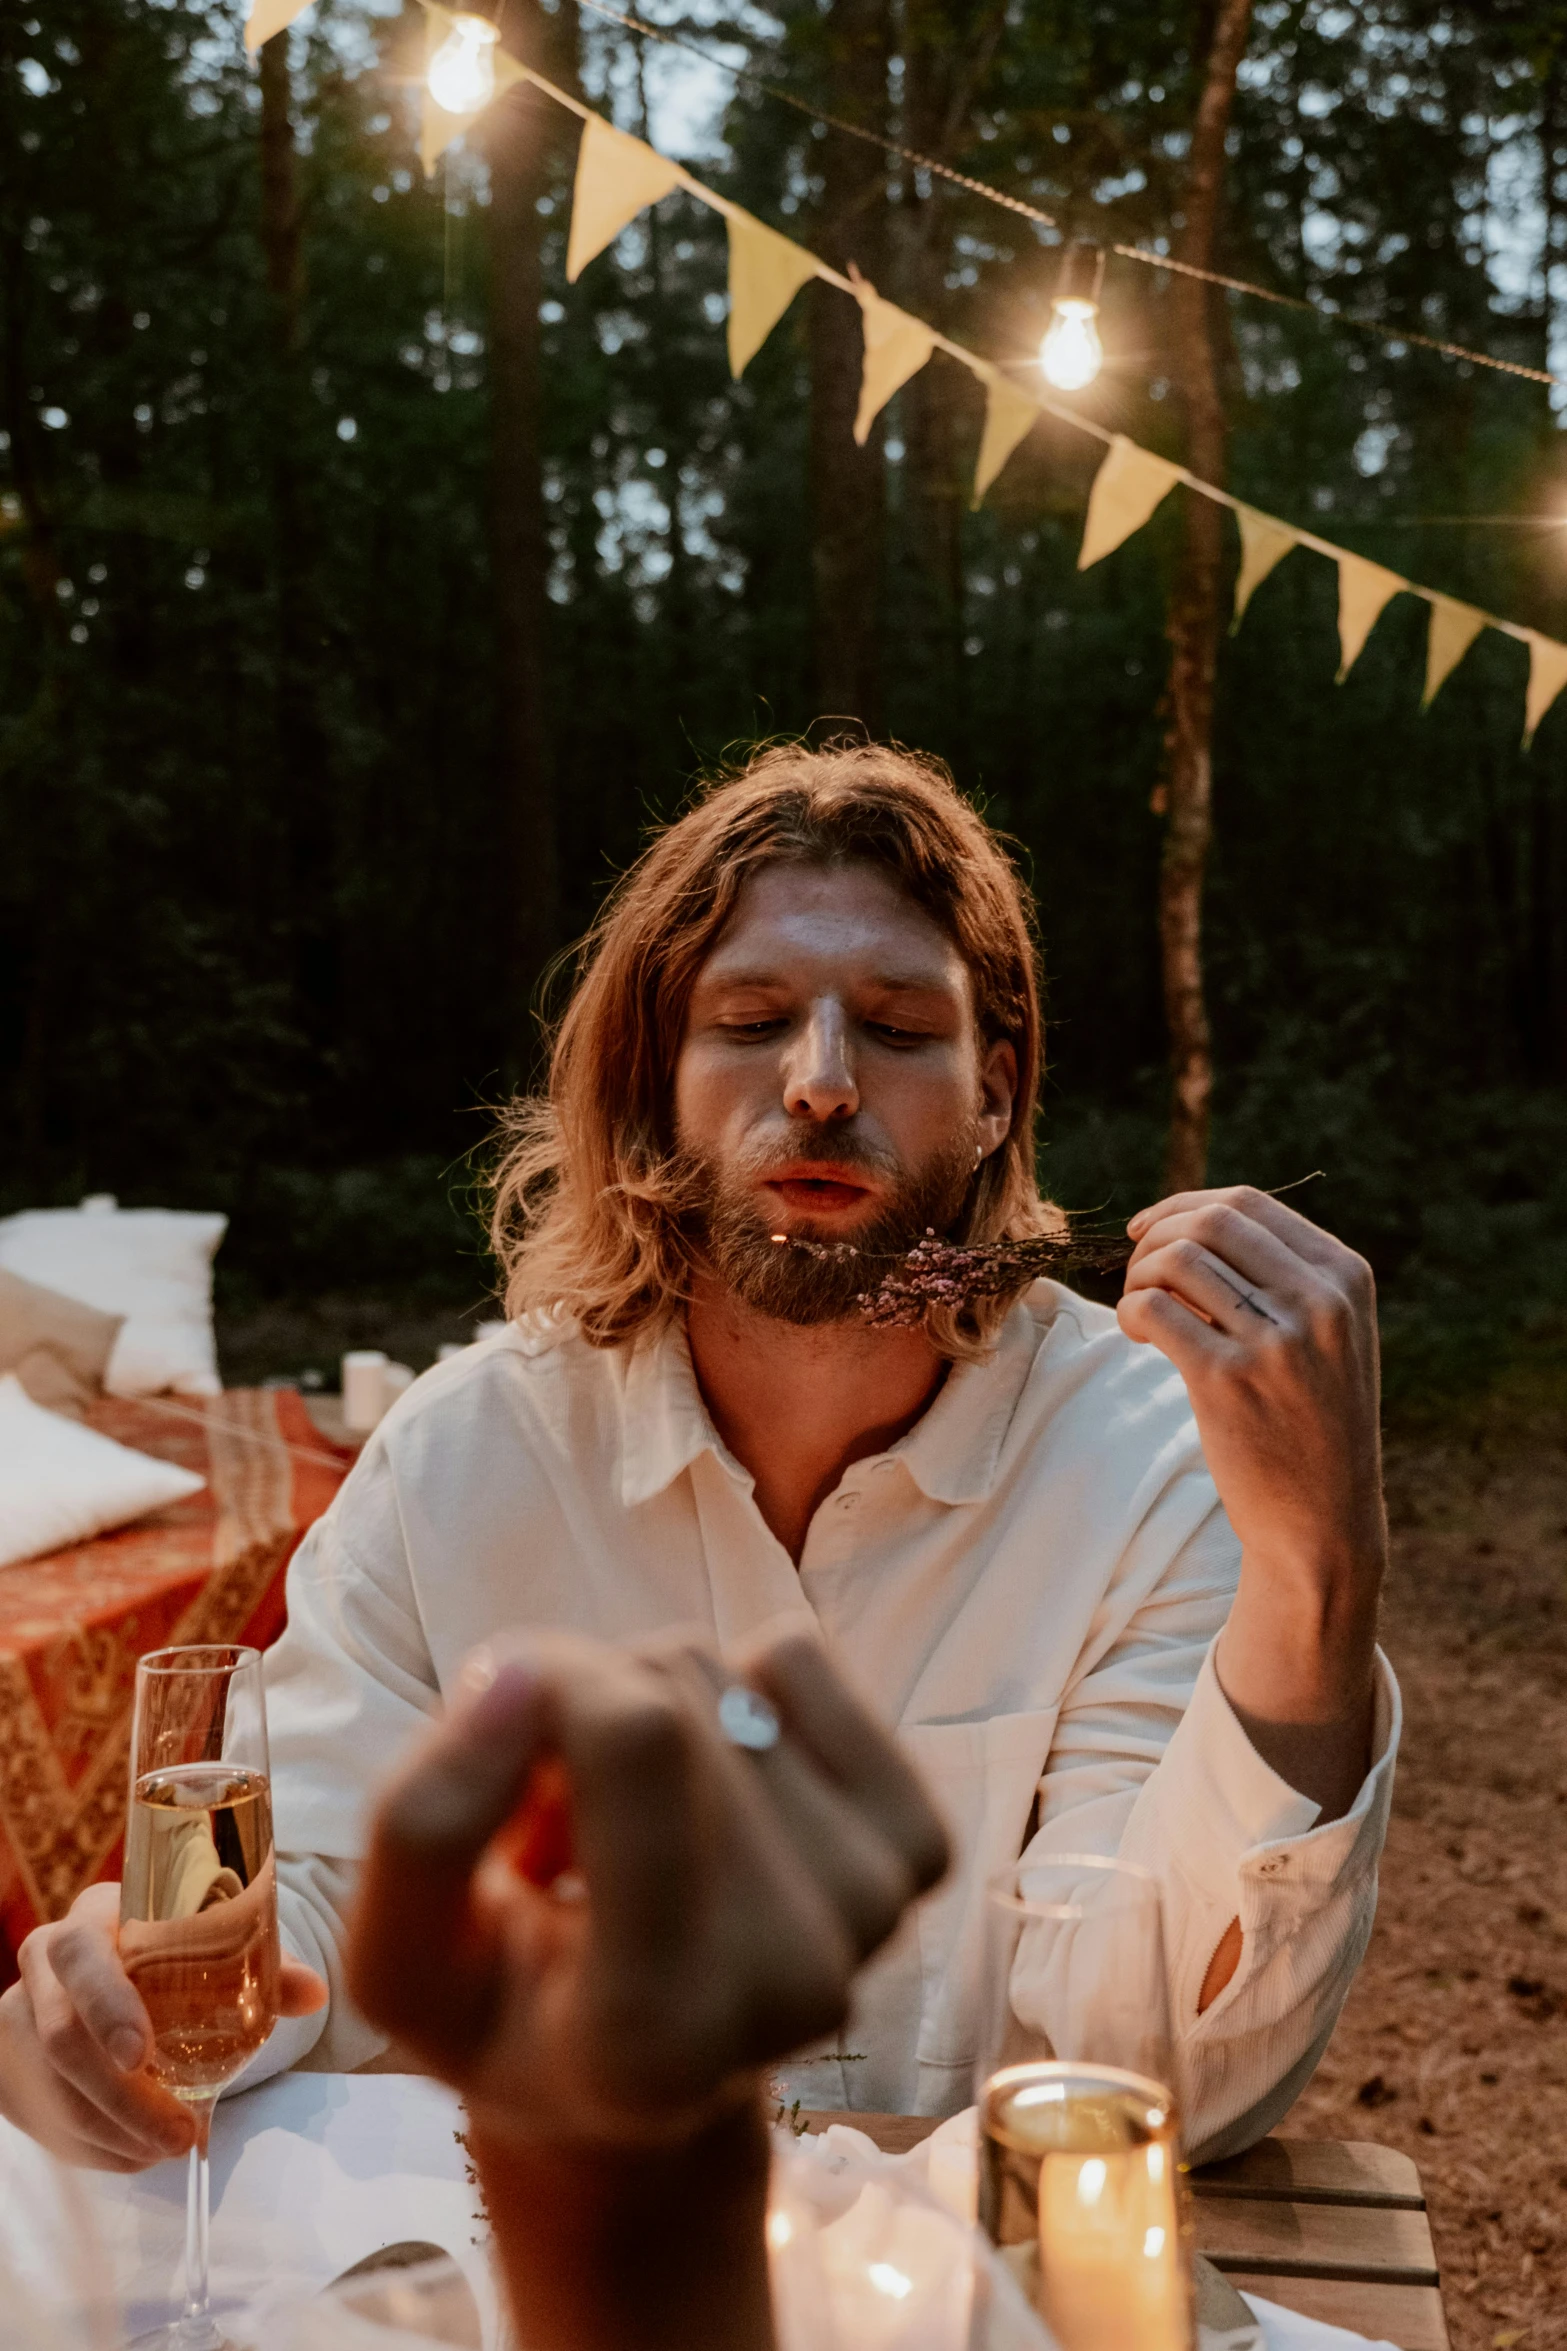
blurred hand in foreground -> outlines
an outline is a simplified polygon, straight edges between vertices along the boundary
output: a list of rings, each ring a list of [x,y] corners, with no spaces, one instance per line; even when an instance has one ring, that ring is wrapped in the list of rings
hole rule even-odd
[[[946,1839],[937,1815],[892,1740],[850,1695],[814,1639],[795,1635],[760,1651],[733,1674],[694,1644],[615,1652],[569,1634],[520,1634],[471,1661],[457,1705],[381,1798],[348,1949],[349,1984],[364,2013],[464,2094],[471,2116],[501,2136],[628,2148],[684,2139],[727,2108],[754,2100],[758,2070],[842,2023],[854,1973],[946,1866]],[[779,1738],[760,1753],[732,1745],[719,1725],[718,1699],[733,1680],[748,1685],[777,1712]]]
[[[943,1827],[893,1742],[850,1696],[813,1639],[794,1637],[759,1652],[733,1674],[695,1645],[615,1652],[565,1634],[524,1634],[472,1661],[460,1701],[381,1800],[348,1949],[349,1982],[364,2012],[466,2098],[469,2134],[520,2341],[552,2351],[774,2351],[764,2229],[769,2153],[760,2092],[763,2067],[842,2023],[855,1971],[947,1864]],[[719,1697],[741,1679],[776,1712],[779,1736],[765,1751],[734,1746],[719,1727]]]

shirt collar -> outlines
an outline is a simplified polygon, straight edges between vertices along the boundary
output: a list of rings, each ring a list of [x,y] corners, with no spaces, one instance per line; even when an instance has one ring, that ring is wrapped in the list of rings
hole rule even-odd
[[[982,1500],[991,1490],[1003,1445],[1040,1343],[1040,1328],[1026,1301],[1018,1301],[1002,1324],[993,1353],[983,1362],[954,1365],[933,1405],[890,1451],[928,1499],[955,1506]],[[681,1317],[672,1317],[634,1342],[625,1370],[621,1500],[628,1509],[661,1493],[704,1451],[711,1451],[724,1467],[748,1486],[754,1482],[720,1439],[701,1396]]]
[[[909,1432],[890,1449],[890,1457],[901,1462],[917,1486],[931,1500],[955,1506],[984,1500],[994,1482],[1002,1448],[1040,1344],[1040,1326],[1025,1300],[1013,1305],[999,1331],[993,1352],[982,1361],[954,1365],[934,1403]]]
[[[651,1331],[645,1331],[634,1341],[626,1367],[623,1404],[624,1421],[621,1472],[621,1499],[628,1508],[649,1500],[667,1488],[704,1450],[711,1450],[727,1467],[744,1476],[715,1429],[702,1398],[689,1353],[683,1318],[671,1316]]]

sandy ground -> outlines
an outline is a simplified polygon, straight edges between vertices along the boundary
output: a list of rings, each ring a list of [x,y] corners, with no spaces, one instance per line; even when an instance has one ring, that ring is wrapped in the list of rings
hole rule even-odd
[[[1497,1396],[1445,1432],[1401,1438],[1388,1449],[1394,1560],[1383,1635],[1405,1692],[1406,1728],[1374,1941],[1323,2066],[1284,2127],[1290,2136],[1376,2139],[1409,2152],[1424,2175],[1455,2351],[1537,2351],[1567,2343],[1567,1693],[1567,1395],[1539,1384]]]

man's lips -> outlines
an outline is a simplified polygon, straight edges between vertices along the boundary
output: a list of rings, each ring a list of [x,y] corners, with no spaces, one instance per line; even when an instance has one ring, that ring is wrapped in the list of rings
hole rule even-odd
[[[764,1188],[785,1206],[798,1213],[813,1214],[834,1214],[859,1208],[872,1197],[871,1187],[841,1168],[815,1170],[791,1170],[765,1180]]]

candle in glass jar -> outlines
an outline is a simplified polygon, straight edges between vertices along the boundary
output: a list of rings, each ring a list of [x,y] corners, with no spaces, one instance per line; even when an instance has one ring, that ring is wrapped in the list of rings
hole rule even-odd
[[[1042,2315],[1067,2351],[1190,2351],[1191,2315],[1172,2149],[1158,2140],[1142,2145],[1089,2154],[1063,2151],[1045,2154],[1038,2179],[1039,2287]]]

